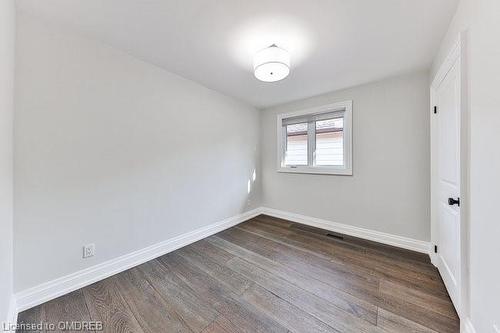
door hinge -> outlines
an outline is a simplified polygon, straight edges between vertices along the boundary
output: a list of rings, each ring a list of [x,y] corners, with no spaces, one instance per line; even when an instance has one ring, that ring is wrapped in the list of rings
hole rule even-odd
[[[434,106],[434,114],[437,114],[437,106]]]
[[[437,245],[434,245],[434,253],[437,253],[438,249]]]

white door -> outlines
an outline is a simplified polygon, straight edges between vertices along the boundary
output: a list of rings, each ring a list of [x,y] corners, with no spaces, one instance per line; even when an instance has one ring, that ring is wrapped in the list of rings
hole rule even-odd
[[[451,68],[436,88],[434,98],[437,108],[432,116],[436,122],[435,144],[436,150],[436,177],[434,196],[436,210],[437,230],[437,259],[436,263],[452,300],[458,311],[460,306],[461,274],[461,230],[460,207],[460,181],[461,177],[460,160],[461,94],[460,65],[460,57],[451,66]]]

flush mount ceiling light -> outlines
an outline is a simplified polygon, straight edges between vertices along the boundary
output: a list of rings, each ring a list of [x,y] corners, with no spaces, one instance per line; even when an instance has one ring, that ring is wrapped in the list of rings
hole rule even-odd
[[[254,57],[254,74],[257,79],[266,82],[275,82],[286,78],[290,72],[290,56],[288,52],[274,44],[256,53]]]

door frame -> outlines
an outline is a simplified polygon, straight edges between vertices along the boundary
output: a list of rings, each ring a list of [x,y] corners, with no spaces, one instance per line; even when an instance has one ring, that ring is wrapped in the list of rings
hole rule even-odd
[[[441,65],[432,82],[430,88],[430,101],[431,165],[431,241],[432,247],[430,255],[432,263],[437,266],[439,258],[434,251],[434,247],[438,242],[437,199],[438,179],[436,153],[437,155],[437,124],[435,119],[434,110],[437,89],[455,63],[458,61],[459,67],[459,77],[461,89],[460,96],[460,148],[460,236],[460,268],[459,273],[460,284],[459,288],[460,298],[460,304],[454,304],[458,314],[461,319],[465,319],[468,315],[469,293],[469,258],[469,174],[470,148],[469,122],[470,124],[469,108],[467,70],[466,57],[466,40],[467,32],[465,31],[459,34],[457,41],[452,47],[450,52]]]

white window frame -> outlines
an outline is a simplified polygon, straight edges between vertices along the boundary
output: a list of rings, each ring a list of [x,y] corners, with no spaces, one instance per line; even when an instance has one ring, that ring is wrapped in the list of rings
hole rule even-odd
[[[277,172],[293,173],[316,174],[339,175],[352,175],[352,100],[340,102],[289,113],[277,114]],[[300,116],[313,115],[319,115],[325,113],[337,112],[335,111],[344,111],[343,147],[344,161],[344,166],[315,166],[311,165],[303,166],[285,166],[285,149],[286,131],[283,131],[283,119]],[[316,137],[312,135],[313,131],[308,131],[308,161],[312,160],[312,155],[314,152]]]

